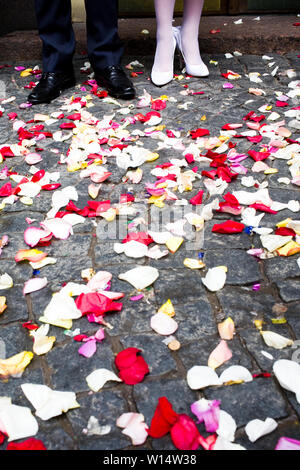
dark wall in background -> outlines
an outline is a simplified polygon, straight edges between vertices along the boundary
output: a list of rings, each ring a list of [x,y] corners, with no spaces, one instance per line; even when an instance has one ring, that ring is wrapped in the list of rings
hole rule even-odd
[[[0,0],[0,35],[3,35],[13,31],[20,30],[36,29],[36,24],[34,8],[34,0]]]

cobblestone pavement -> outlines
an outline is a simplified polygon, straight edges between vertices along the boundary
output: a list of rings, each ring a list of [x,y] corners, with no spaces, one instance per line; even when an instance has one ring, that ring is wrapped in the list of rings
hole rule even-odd
[[[249,229],[237,234],[212,233],[212,226],[228,219],[240,221],[242,217],[213,211],[213,219],[205,221],[203,232],[191,228],[191,234],[201,234],[198,242],[185,240],[178,250],[160,259],[143,258],[136,259],[114,252],[114,242],[124,239],[124,229],[139,231],[151,229],[166,230],[159,218],[171,212],[174,222],[182,219],[182,212],[191,197],[204,190],[203,206],[229,192],[240,191],[254,192],[266,184],[271,199],[286,204],[290,201],[299,201],[299,185],[278,183],[278,178],[291,178],[289,160],[269,158],[265,162],[278,173],[251,172],[254,162],[249,156],[242,163],[257,182],[255,187],[242,185],[242,174],[231,181],[221,194],[212,194],[204,184],[205,176],[195,180],[191,191],[174,191],[180,201],[165,200],[162,207],[149,203],[145,183],[155,183],[154,168],[176,158],[185,162],[184,149],[201,142],[191,138],[189,131],[201,128],[209,129],[211,137],[219,137],[221,128],[227,123],[243,123],[236,135],[249,130],[243,119],[250,111],[267,116],[263,123],[274,125],[284,120],[293,140],[299,139],[299,122],[283,113],[300,105],[297,96],[289,98],[287,107],[275,106],[281,93],[285,94],[292,90],[288,85],[296,79],[291,70],[299,71],[299,60],[297,52],[283,55],[268,53],[269,57],[240,55],[203,57],[210,70],[210,77],[203,79],[189,78],[177,79],[159,90],[148,80],[152,57],[124,57],[125,65],[137,59],[145,68],[133,67],[138,76],[133,78],[139,97],[146,91],[155,99],[165,95],[169,97],[166,108],[160,111],[163,127],[154,135],[150,124],[132,121],[126,129],[130,132],[141,130],[138,142],[122,142],[159,153],[159,159],[142,163],[143,177],[137,185],[123,178],[127,171],[117,165],[113,155],[105,166],[112,175],[101,185],[97,201],[110,200],[112,205],[118,204],[122,194],[134,194],[135,200],[129,207],[137,209],[127,218],[120,216],[108,224],[102,217],[86,217],[84,222],[73,226],[73,232],[67,240],[53,239],[49,245],[39,248],[57,260],[56,264],[45,266],[36,273],[27,261],[16,263],[15,256],[18,250],[30,248],[24,243],[24,230],[30,226],[27,218],[35,219],[35,227],[45,219],[52,204],[53,191],[43,191],[29,203],[25,198],[1,207],[1,234],[9,236],[9,244],[3,248],[0,260],[1,274],[8,273],[15,283],[12,288],[0,292],[6,299],[7,307],[0,317],[0,342],[2,358],[8,358],[22,351],[32,351],[33,340],[23,323],[43,324],[39,319],[53,296],[68,282],[84,284],[81,273],[85,268],[112,273],[111,291],[124,293],[122,311],[106,313],[105,338],[90,359],[78,354],[80,345],[65,328],[50,325],[49,335],[57,337],[53,348],[44,355],[35,355],[20,377],[4,377],[0,383],[0,396],[11,397],[13,404],[29,407],[35,416],[35,410],[22,391],[23,383],[44,384],[54,390],[75,392],[79,407],[45,421],[37,417],[39,429],[35,437],[42,440],[48,450],[175,449],[169,434],[159,439],[148,438],[143,445],[135,447],[115,422],[125,412],[141,412],[149,426],[159,397],[166,396],[176,412],[195,417],[190,410],[191,404],[202,397],[221,402],[221,407],[236,420],[235,442],[248,450],[274,449],[281,436],[300,439],[300,406],[294,393],[281,387],[272,371],[273,363],[279,359],[290,359],[297,351],[295,344],[279,350],[266,345],[254,320],[263,320],[263,329],[273,331],[294,341],[300,338],[300,300],[298,255],[255,257],[247,252],[252,248],[262,248],[260,236]],[[16,112],[19,120],[28,122],[38,113],[49,115],[57,111],[63,112],[64,100],[73,96],[86,96],[92,89],[86,84],[86,91],[79,89],[88,76],[79,71],[87,58],[75,57],[78,87],[65,93],[51,104],[20,110],[29,91],[23,88],[36,77],[22,78],[14,66],[34,67],[35,63],[9,64],[1,69],[1,79],[6,85],[6,99],[14,96],[15,100],[2,103],[3,115],[0,119],[0,147],[18,144],[18,135],[6,113]],[[216,369],[218,376],[231,365],[243,365],[255,376],[252,381],[232,385],[210,386],[200,390],[192,390],[187,383],[187,371],[195,365],[206,365],[210,354],[221,341],[217,325],[230,316],[236,325],[234,338],[226,342],[233,356]],[[81,178],[81,171],[67,171],[66,164],[59,162],[61,155],[66,156],[73,133],[64,142],[47,138],[37,141],[30,150],[38,148],[43,160],[34,166],[52,173],[60,171],[60,189],[75,186],[78,196],[75,206],[83,208],[91,198],[88,193],[91,178]],[[151,371],[143,381],[133,386],[111,381],[96,393],[89,389],[85,378],[95,369],[104,368],[118,373],[114,363],[115,355],[127,347],[139,348]],[[151,108],[137,108],[138,100],[119,104],[91,95],[93,107],[85,108],[98,119],[111,115],[116,123],[139,113],[146,114]],[[173,303],[178,329],[173,335],[180,343],[180,349],[171,350],[162,336],[151,328],[150,319],[169,298]],[[159,277],[154,284],[142,291],[144,296],[136,302],[129,299],[140,292],[117,276],[138,265],[158,268]],[[245,426],[251,419],[275,419],[279,426],[271,433],[252,443],[245,434]],[[216,266],[227,266],[227,279],[224,287],[216,292],[209,291],[201,281],[208,269]],[[299,221],[299,214],[286,207],[275,214],[265,213],[260,226],[276,229],[276,224],[288,218]],[[6,157],[0,168],[7,167],[20,175],[31,176],[30,169],[23,156]],[[229,138],[241,155],[271,140],[264,136],[260,144],[234,135]],[[91,337],[100,327],[83,317],[73,321],[72,330]],[[32,275],[47,278],[48,284],[43,289],[24,296],[23,285]],[[84,432],[92,415],[101,426],[110,425],[110,432],[103,435],[89,435]],[[182,263],[187,258],[196,258],[202,252],[205,269],[190,269]],[[183,171],[198,166],[198,176],[204,170],[212,170],[207,161],[197,159]],[[105,230],[117,224],[121,232],[118,240],[105,237]],[[178,148],[160,137],[169,130],[178,139]],[[63,118],[44,128],[51,133],[58,131]],[[221,75],[229,70],[241,75],[236,81]],[[272,111],[280,114],[276,121],[266,120]],[[261,82],[252,82],[250,73],[259,73]],[[263,95],[249,94],[249,88],[262,89]],[[207,436],[203,424],[198,424],[200,432]],[[176,57],[176,74],[180,75],[179,63]],[[273,105],[263,113],[259,107]],[[223,88],[224,83],[230,83],[234,88]],[[4,177],[1,186],[10,180]],[[0,447],[6,449],[7,439]],[[34,124],[27,123],[27,131]]]

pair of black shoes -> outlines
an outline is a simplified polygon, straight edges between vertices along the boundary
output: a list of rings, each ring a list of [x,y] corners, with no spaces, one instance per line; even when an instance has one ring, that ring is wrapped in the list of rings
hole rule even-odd
[[[41,79],[34,89],[28,97],[28,101],[33,104],[49,103],[60,95],[64,90],[75,86],[76,80],[73,71],[68,73],[43,73]],[[117,65],[118,66],[109,66],[103,69],[95,71],[95,79],[100,86],[106,89],[109,94],[115,98],[120,99],[129,100],[135,98],[135,90],[132,83],[121,66]]]

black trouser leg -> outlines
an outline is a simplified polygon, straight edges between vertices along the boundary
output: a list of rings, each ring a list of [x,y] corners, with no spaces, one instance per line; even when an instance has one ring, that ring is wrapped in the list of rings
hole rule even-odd
[[[35,5],[39,34],[43,44],[43,72],[64,72],[72,69],[72,61],[75,49],[75,39],[72,26],[71,13],[71,0],[35,0]]]
[[[120,64],[123,53],[123,47],[118,34],[118,0],[85,0],[87,23],[87,41],[89,58],[92,66],[95,70],[103,68],[107,66]]]

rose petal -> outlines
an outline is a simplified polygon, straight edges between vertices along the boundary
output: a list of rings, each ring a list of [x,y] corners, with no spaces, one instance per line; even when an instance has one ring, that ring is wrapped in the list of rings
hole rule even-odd
[[[159,334],[164,335],[172,335],[178,329],[178,325],[177,322],[164,313],[159,312],[151,317],[150,324],[151,328]]]
[[[115,373],[106,369],[97,369],[87,376],[86,378],[89,388],[95,392],[98,392],[104,386],[106,382],[111,381],[123,382],[122,381]]]
[[[208,359],[208,366],[214,369],[215,369],[221,365],[232,357],[232,353],[229,348],[226,341],[225,340],[221,340],[219,344],[211,353]]]
[[[221,381],[216,373],[211,367],[205,366],[194,366],[188,370],[187,375],[187,383],[191,389],[196,390],[215,385],[220,385]]]
[[[266,418],[266,420],[264,421],[257,419],[256,419],[249,421],[245,427],[245,431],[248,437],[251,442],[254,442],[263,436],[270,433],[276,429],[278,425],[276,421],[274,419],[270,418]]]
[[[200,434],[195,424],[190,417],[184,414],[180,414],[176,422],[171,429],[171,435],[172,441],[176,448],[180,450],[197,450],[200,444],[199,441]]]
[[[141,266],[128,271],[125,273],[118,275],[119,279],[124,280],[130,283],[134,287],[139,290],[141,290],[147,287],[155,282],[159,276],[159,273],[157,269],[149,266]]]
[[[48,420],[53,417],[58,416],[70,409],[78,408],[80,406],[76,400],[76,396],[74,392],[59,391],[55,391],[44,385],[28,383],[21,384],[21,387],[23,392],[27,398],[36,410],[36,415],[43,420]]]
[[[225,384],[234,383],[245,382],[249,382],[253,380],[253,378],[250,372],[245,367],[237,365],[234,365],[229,367],[223,371],[219,378],[221,383]]]
[[[147,431],[148,427],[144,421],[144,417],[142,414],[130,412],[131,413],[125,413],[120,416],[117,420],[116,425],[119,427],[124,428],[122,432],[124,434],[131,438],[132,444],[137,446],[143,444],[146,440],[148,436],[148,432]]]
[[[23,295],[26,295],[39,290],[45,287],[47,284],[48,283],[47,278],[40,278],[36,277],[38,278],[32,278],[25,282],[23,290]]]

